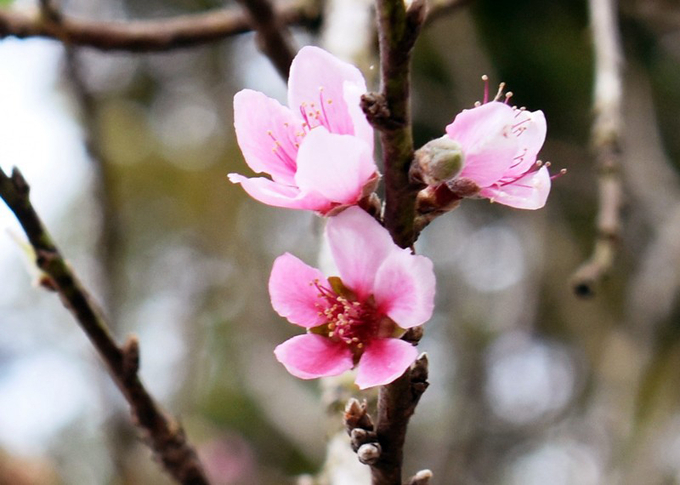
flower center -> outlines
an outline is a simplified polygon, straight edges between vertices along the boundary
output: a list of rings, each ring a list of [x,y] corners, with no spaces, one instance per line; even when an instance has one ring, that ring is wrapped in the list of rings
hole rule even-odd
[[[371,341],[379,336],[384,318],[378,313],[371,301],[362,302],[357,300],[350,290],[346,289],[339,278],[329,278],[330,288],[323,285],[317,280],[312,283],[319,291],[318,296],[326,304],[317,304],[321,310],[319,314],[325,317],[326,322],[322,327],[328,338],[346,343],[355,352],[360,352]]]
[[[319,95],[318,99],[310,102],[302,102],[299,109],[304,122],[303,127],[307,132],[319,126],[324,126],[331,132],[333,132],[330,119],[326,110],[326,106],[332,105],[333,99],[324,99],[324,87],[319,87]]]
[[[318,126],[323,126],[332,132],[331,122],[325,107],[332,104],[332,99],[325,99],[324,94],[323,87],[319,87],[319,99],[311,102],[303,102],[299,107],[300,113],[303,119],[302,127],[302,131],[295,131],[288,122],[284,123],[284,132],[288,134],[282,139],[278,139],[270,129],[267,134],[273,141],[272,151],[290,170],[295,171],[297,166],[296,161],[296,154],[302,140],[307,133]]]

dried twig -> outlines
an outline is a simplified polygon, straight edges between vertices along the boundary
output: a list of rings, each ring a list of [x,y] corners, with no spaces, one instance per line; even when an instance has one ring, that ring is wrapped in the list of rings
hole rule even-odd
[[[238,0],[243,7],[248,12],[251,22],[258,34],[257,39],[261,49],[268,57],[284,80],[288,79],[290,66],[295,55],[296,50],[291,35],[283,22],[276,13],[272,5],[269,0]]]
[[[622,78],[621,71],[622,55],[616,18],[615,2],[611,0],[589,0],[592,33],[595,53],[595,85],[594,102],[595,118],[592,130],[592,142],[596,157],[599,177],[599,208],[596,226],[597,232],[594,250],[590,258],[576,272],[573,277],[573,287],[576,294],[582,297],[593,296],[598,282],[608,273],[613,263],[620,232],[620,211],[622,199],[622,192],[620,172],[620,159]]]
[[[80,19],[62,15],[59,23],[36,12],[31,13],[0,8],[0,38],[14,36],[19,38],[40,37],[52,38],[72,45],[85,46],[107,51],[112,50],[121,50],[135,52],[162,51],[204,44],[253,30],[253,26],[247,14],[239,10],[228,8],[192,15],[180,16],[170,19],[142,21],[97,21]],[[285,25],[312,23],[318,20],[319,10],[305,2],[295,1],[281,6],[278,10],[280,21]]]
[[[58,292],[64,304],[74,316],[106,364],[113,379],[130,405],[132,416],[137,425],[145,431],[147,442],[170,475],[181,484],[207,485],[208,481],[194,449],[188,442],[180,424],[162,410],[147,391],[139,378],[139,351],[137,339],[132,335],[122,347],[116,344],[102,314],[64,260],[31,204],[29,197],[29,186],[19,171],[15,167],[10,178],[0,169],[0,196],[16,216],[25,232],[36,254],[36,264],[45,274],[45,284]]]

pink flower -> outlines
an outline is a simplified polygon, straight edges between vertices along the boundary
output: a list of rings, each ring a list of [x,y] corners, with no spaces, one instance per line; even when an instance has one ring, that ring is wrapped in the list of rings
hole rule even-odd
[[[275,355],[292,375],[304,379],[338,375],[357,366],[356,384],[362,389],[389,383],[401,376],[417,357],[417,349],[399,338],[406,329],[421,325],[430,318],[434,306],[435,279],[431,261],[423,256],[417,256],[395,245],[386,230],[363,210],[353,207],[328,220],[326,235],[340,276],[327,278],[317,269],[286,253],[275,260],[269,283],[269,290],[273,307],[277,313],[294,324],[308,329],[308,333],[291,338],[275,348]]]
[[[468,110],[463,110],[446,129],[447,136],[460,145],[464,159],[464,164],[458,178],[471,180],[480,188],[479,195],[502,204],[521,209],[538,209],[545,205],[551,186],[551,179],[546,166],[537,161],[537,155],[542,146],[546,136],[546,122],[542,111],[531,112],[512,107],[505,103],[497,101],[492,101]]]
[[[234,99],[235,128],[238,142],[247,163],[254,172],[268,174],[271,178],[247,178],[238,174],[228,174],[232,183],[240,183],[249,195],[263,203],[279,207],[313,210],[325,215],[335,208],[353,205],[374,190],[378,180],[378,173],[373,157],[373,132],[360,107],[360,96],[367,91],[364,79],[358,68],[339,60],[320,48],[308,46],[301,49],[291,64],[288,93],[288,108],[259,92],[246,89],[237,93]]]

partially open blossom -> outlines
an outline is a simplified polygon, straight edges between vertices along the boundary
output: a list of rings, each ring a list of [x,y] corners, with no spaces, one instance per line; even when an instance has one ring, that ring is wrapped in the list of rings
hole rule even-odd
[[[446,173],[427,156],[447,139],[456,144],[452,159],[458,161],[462,157],[462,169],[456,175],[455,185],[469,187],[473,183],[479,189],[474,191],[477,195],[508,206],[524,209],[537,209],[544,206],[551,188],[551,179],[546,165],[536,160],[546,136],[546,119],[541,111],[530,112],[522,108],[511,107],[507,102],[511,93],[506,96],[506,102],[498,101],[501,91],[494,100],[488,102],[488,86],[483,105],[464,110],[456,116],[453,122],[446,127],[446,136],[430,143],[434,146],[428,148],[428,144],[420,150],[418,162],[422,173],[421,179],[433,186],[432,180],[439,172]],[[439,154],[442,164],[451,163],[443,155]],[[444,181],[435,179],[435,184]]]
[[[497,101],[493,101],[468,110],[463,110],[446,129],[447,136],[461,145],[464,155],[464,166],[458,177],[472,179],[481,189],[478,194],[499,203],[522,209],[537,209],[544,206],[551,187],[550,177],[546,166],[537,165],[537,155],[542,146],[546,136],[546,119],[541,111],[530,112],[526,110],[512,107],[505,103]]]
[[[431,260],[395,246],[387,231],[363,210],[353,207],[328,220],[326,235],[339,275],[327,278],[318,270],[287,253],[276,259],[270,278],[269,288],[273,309],[294,324],[308,329],[307,333],[287,340],[275,349],[275,355],[291,374],[306,379],[338,375],[357,366],[356,384],[362,389],[386,384],[401,376],[417,357],[417,351],[410,343],[399,339],[406,329],[421,325],[430,318],[434,306],[435,279]]]
[[[234,99],[235,128],[238,142],[247,163],[254,172],[267,174],[271,177],[247,178],[238,174],[229,174],[230,181],[241,185],[255,199],[266,204],[281,207],[312,210],[325,214],[337,208],[356,204],[360,199],[373,191],[378,180],[378,173],[373,157],[373,131],[360,108],[360,96],[367,91],[364,79],[358,68],[339,60],[320,48],[309,46],[300,49],[291,66],[288,87],[288,108],[259,92],[246,89],[237,93]]]

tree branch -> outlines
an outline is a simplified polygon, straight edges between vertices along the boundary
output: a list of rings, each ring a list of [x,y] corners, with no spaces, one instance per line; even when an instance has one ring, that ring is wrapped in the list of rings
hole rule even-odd
[[[297,50],[295,47],[289,32],[284,23],[275,12],[273,7],[269,0],[237,0],[248,13],[252,24],[257,32],[257,40],[260,48],[271,61],[283,79],[287,80],[289,75],[290,66]]]
[[[620,233],[620,211],[622,200],[622,192],[620,170],[620,147],[622,119],[621,114],[622,80],[621,71],[622,55],[616,17],[615,1],[611,0],[589,0],[591,24],[595,54],[595,84],[594,105],[595,117],[592,130],[592,143],[595,151],[598,169],[599,205],[596,227],[597,231],[594,250],[589,260],[582,264],[573,277],[573,289],[578,296],[585,297],[594,296],[596,284],[608,273],[612,266]]]
[[[132,335],[121,348],[116,344],[100,311],[64,260],[31,204],[29,196],[29,186],[16,167],[9,178],[0,168],[0,196],[16,216],[25,232],[36,254],[36,264],[46,275],[47,285],[59,293],[63,303],[74,316],[106,364],[113,379],[130,405],[132,417],[136,424],[146,432],[146,440],[169,474],[179,483],[195,485],[207,485],[208,481],[194,449],[188,442],[180,424],[162,410],[149,394],[139,379],[139,350],[137,338]]]
[[[409,169],[413,159],[413,144],[410,107],[410,68],[411,52],[425,17],[426,9],[424,0],[413,0],[407,9],[403,0],[376,0],[376,4],[380,49],[381,79],[381,94],[370,94],[362,97],[362,107],[372,125],[380,131],[384,165],[385,195],[386,201],[384,219],[385,225],[396,244],[402,247],[410,247],[417,237],[414,230],[415,208],[415,200],[418,188],[411,183],[409,177]]]
[[[21,38],[40,37],[55,39],[68,44],[89,47],[107,51],[116,50],[135,52],[161,51],[198,45],[214,41],[253,30],[253,25],[247,14],[236,9],[228,8],[193,15],[179,16],[171,19],[140,21],[97,21],[72,18],[62,14],[59,23],[36,12],[30,13],[0,8],[0,39],[10,36]],[[278,16],[281,23],[286,25],[312,23],[319,19],[319,10],[303,1],[293,1],[285,4],[278,9]]]
[[[381,448],[380,457],[371,465],[372,479],[372,485],[402,485],[402,473],[403,451],[408,423],[422,395],[428,387],[428,362],[427,357],[424,353],[418,359],[412,368],[397,380],[380,388],[378,400],[378,413],[375,433]]]

